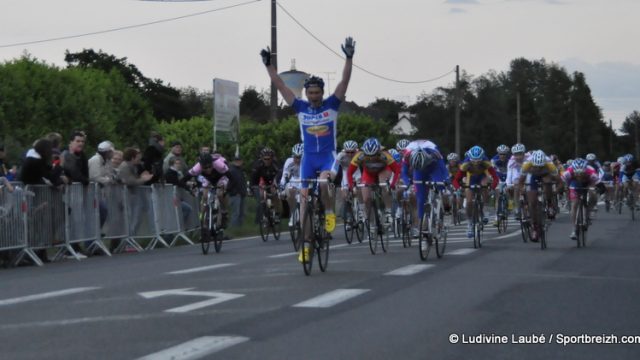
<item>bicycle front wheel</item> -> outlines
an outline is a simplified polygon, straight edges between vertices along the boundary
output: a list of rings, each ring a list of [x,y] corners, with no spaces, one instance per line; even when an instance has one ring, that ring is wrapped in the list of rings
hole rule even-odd
[[[205,206],[202,216],[201,221],[201,248],[204,255],[208,254],[210,246],[211,236],[211,220],[210,222],[211,216],[209,206]]]
[[[269,220],[270,211],[264,203],[261,206],[261,211],[262,215],[259,224],[259,229],[262,240],[265,242],[268,240],[269,234],[269,230],[270,218]]]
[[[369,247],[372,255],[375,255],[377,251],[379,240],[380,242],[379,235],[378,237],[380,231],[379,227],[380,223],[378,216],[378,212],[375,205],[373,203],[369,212],[369,216],[366,222],[366,225],[368,232]]]
[[[302,224],[302,227],[300,233],[300,253],[299,257],[303,266],[304,273],[308,276],[311,274],[314,252],[314,240],[315,234],[314,227],[319,226],[314,223],[314,210],[311,206],[307,206]]]
[[[223,230],[215,230],[213,237],[214,247],[215,253],[219,253],[221,250],[224,234]]]
[[[429,216],[426,212],[422,217],[419,226],[419,236],[418,243],[419,255],[421,260],[426,261],[430,252],[432,244],[432,239],[428,229]]]
[[[281,232],[280,226],[279,215],[275,213],[277,212],[272,208],[270,212],[269,222],[271,230],[272,233],[275,239],[275,240],[279,240]]]
[[[318,258],[319,267],[322,272],[326,271],[328,264],[329,253],[330,243],[330,235],[325,231],[324,224],[324,214],[320,214],[322,215],[316,217],[317,224],[321,224],[318,227],[318,232],[315,237],[316,241],[316,250]]]

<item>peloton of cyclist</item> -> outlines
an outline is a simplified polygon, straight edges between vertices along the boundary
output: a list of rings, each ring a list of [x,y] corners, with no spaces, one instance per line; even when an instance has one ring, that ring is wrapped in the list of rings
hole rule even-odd
[[[509,193],[504,188],[506,185],[506,181],[508,170],[508,165],[510,149],[507,145],[501,144],[496,149],[497,153],[491,160],[492,165],[496,170],[497,175],[500,180],[500,186],[499,191],[504,191],[507,195],[507,200],[509,200]],[[495,195],[495,209],[498,209],[499,196]],[[494,226],[498,226],[498,215],[496,211],[496,215],[494,221]]]

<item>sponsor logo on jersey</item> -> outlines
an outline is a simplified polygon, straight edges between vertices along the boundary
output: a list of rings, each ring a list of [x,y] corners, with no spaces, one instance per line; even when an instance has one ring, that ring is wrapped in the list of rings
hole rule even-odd
[[[325,125],[317,125],[315,126],[310,126],[306,128],[306,132],[309,134],[317,136],[326,136],[330,134],[330,130],[329,126]]]

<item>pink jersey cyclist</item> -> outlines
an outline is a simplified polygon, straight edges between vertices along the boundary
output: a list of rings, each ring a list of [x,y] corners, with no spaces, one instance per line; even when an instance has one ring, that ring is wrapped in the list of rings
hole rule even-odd
[[[188,172],[188,174],[185,178],[197,177],[202,180],[202,186],[207,187],[211,184],[216,184],[217,187],[226,188],[229,180],[228,177],[229,169],[225,159],[219,154],[210,155],[206,154],[207,155],[201,155],[198,163],[191,168]],[[210,162],[211,166],[207,166]]]
[[[584,170],[579,173],[575,171],[574,167],[570,167],[566,170],[562,176],[565,183],[568,184],[570,189],[569,194],[569,199],[573,201],[577,199],[578,195],[575,188],[582,187],[591,187],[595,186],[599,179],[598,174],[595,169],[590,166],[586,166]]]

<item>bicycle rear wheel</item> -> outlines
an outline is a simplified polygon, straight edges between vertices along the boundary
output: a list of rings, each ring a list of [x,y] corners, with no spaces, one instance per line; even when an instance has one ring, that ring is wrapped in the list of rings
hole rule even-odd
[[[507,198],[505,194],[501,194],[499,203],[498,216],[498,232],[502,234],[502,233],[506,233],[508,225],[508,202]]]
[[[269,223],[271,231],[275,239],[275,240],[279,240],[281,232],[280,225],[279,216],[274,208],[273,207],[270,211]]]
[[[293,245],[295,251],[299,251],[299,241],[300,225],[300,221],[299,217],[300,215],[299,208],[299,204],[294,210],[291,215],[292,217],[292,222],[293,226],[288,230],[290,230],[290,234]]]
[[[582,201],[580,201],[577,211],[576,222],[575,229],[576,227],[577,245],[578,248],[583,247],[585,242],[585,224],[584,205]]]
[[[214,244],[214,249],[216,253],[219,253],[221,250],[224,234],[224,232],[221,228],[220,230],[216,229],[217,230],[214,230],[213,240]]]
[[[438,258],[442,258],[445,252],[448,234],[448,229],[444,222],[444,210],[440,207],[440,212],[437,219],[436,230],[437,235],[435,239],[436,253]]]
[[[402,235],[403,247],[407,248],[411,246],[412,241],[411,230],[411,212],[406,209],[403,209],[402,220]]]
[[[389,250],[390,236],[389,237],[390,230],[387,226],[386,219],[384,223],[382,221],[385,217],[385,213],[382,211],[383,207],[379,207],[378,214],[379,223],[378,228],[379,236],[382,249],[385,254]]]
[[[201,221],[201,248],[204,255],[208,254],[210,246],[211,236],[210,222],[211,214],[209,206],[205,205],[202,216]]]
[[[356,231],[357,226],[355,222],[355,218],[352,205],[350,202],[345,202],[344,206],[345,208],[344,225],[345,239],[348,244],[352,244],[353,238]]]
[[[269,217],[270,215],[270,211],[267,207],[265,203],[261,203],[261,213],[262,215],[259,224],[259,229],[262,240],[265,242],[268,240],[269,234],[270,221]]]
[[[374,202],[371,207],[367,221],[366,225],[368,232],[369,247],[372,254],[375,255],[377,251],[378,244],[381,240],[379,236],[380,231],[379,227],[380,223],[378,216],[378,211]]]
[[[429,214],[425,211],[421,219],[419,226],[419,234],[418,243],[419,255],[421,260],[426,261],[430,252],[432,245],[433,241],[432,236],[429,232]]]

